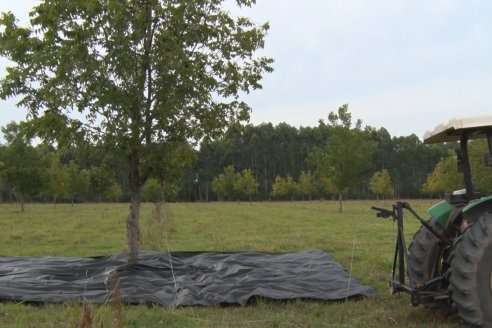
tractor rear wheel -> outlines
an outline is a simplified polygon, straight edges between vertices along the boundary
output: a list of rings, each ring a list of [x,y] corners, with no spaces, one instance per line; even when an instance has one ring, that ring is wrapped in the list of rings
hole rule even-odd
[[[445,255],[445,248],[439,243],[439,239],[430,232],[426,227],[422,225],[419,230],[415,233],[412,241],[409,247],[408,268],[408,274],[410,281],[410,285],[414,288],[418,288],[418,286],[430,280],[443,274],[442,270],[443,258]],[[442,303],[434,302],[434,299],[422,297],[415,305],[422,303],[424,306],[433,308],[438,306],[442,306]],[[436,220],[432,219],[427,222],[437,233],[444,235],[444,229]],[[430,291],[437,291],[440,286],[436,286]]]
[[[466,229],[461,239],[457,244],[453,253],[451,264],[450,288],[453,304],[456,308],[460,317],[467,323],[474,326],[492,327],[492,218],[492,213],[486,213],[480,217],[477,221]]]

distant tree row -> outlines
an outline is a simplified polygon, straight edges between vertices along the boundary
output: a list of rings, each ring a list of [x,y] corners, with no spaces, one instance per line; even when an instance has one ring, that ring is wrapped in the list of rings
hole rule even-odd
[[[106,147],[93,146],[56,149],[54,145],[43,143],[33,146],[23,125],[12,122],[1,129],[6,143],[0,145],[0,201],[19,201],[23,212],[25,201],[30,200],[55,203],[62,202],[73,203],[77,202],[128,201],[130,192],[127,178],[128,174],[124,159]],[[191,162],[195,155],[193,149],[188,145],[177,145],[170,153],[166,152],[167,156],[173,155],[174,164],[152,169],[161,172],[166,167],[166,179],[149,179],[143,187],[142,194],[144,201],[156,201],[156,192],[159,198],[175,199],[177,182],[183,171]]]
[[[212,182],[212,190],[217,194],[218,198],[222,200],[227,197],[230,201],[233,198],[237,198],[241,196],[247,196],[251,202],[252,196],[255,192],[258,186],[254,178],[250,169],[245,169],[241,172],[235,172],[235,168],[231,165],[230,165],[224,169],[224,173],[219,174]]]
[[[200,200],[228,198],[213,192],[212,181],[228,167],[232,165],[238,172],[249,168],[258,186],[252,198],[257,200],[297,198],[336,198],[341,200],[343,196],[353,198],[371,197],[376,194],[383,196],[393,195],[397,197],[422,197],[428,195],[421,189],[428,175],[434,170],[435,165],[456,145],[426,145],[415,135],[404,137],[391,137],[386,129],[363,126],[361,121],[352,119],[347,105],[343,105],[335,112],[330,113],[327,120],[320,120],[318,126],[297,128],[284,123],[275,126],[270,123],[243,126],[237,125],[230,126],[220,139],[202,141],[197,154],[197,159],[180,182],[179,199]],[[303,172],[310,172],[316,185],[309,194],[295,192],[281,197],[277,189],[273,194],[273,188],[279,178],[298,182]],[[386,190],[372,192],[369,183],[375,172],[387,171],[391,182],[391,193]]]
[[[143,201],[163,199],[170,201],[251,200],[338,199],[341,211],[343,198],[392,197],[420,197],[443,194],[463,187],[463,180],[456,168],[456,160],[453,152],[454,144],[424,145],[416,135],[392,138],[386,130],[363,126],[360,120],[353,121],[347,105],[343,105],[315,127],[296,128],[284,123],[274,126],[269,123],[257,125],[232,125],[217,139],[204,139],[196,150],[186,143],[178,143],[161,150],[157,144],[146,156],[155,158],[147,170],[154,173],[142,188]],[[22,124],[12,123],[2,128],[5,141],[0,147],[0,200],[24,202],[30,200],[48,202],[129,201],[130,195],[127,160],[107,146],[63,147],[48,143],[32,144],[28,132]],[[478,190],[487,191],[492,190],[492,170],[484,166],[482,157],[487,147],[486,142],[477,140],[470,143],[470,153],[475,183]],[[159,165],[159,161],[166,161],[167,165]]]

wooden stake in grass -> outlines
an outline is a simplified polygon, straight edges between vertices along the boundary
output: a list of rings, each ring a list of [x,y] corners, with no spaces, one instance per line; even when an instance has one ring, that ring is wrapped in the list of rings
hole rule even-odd
[[[92,309],[90,301],[86,299],[84,299],[83,304],[83,308],[82,315],[79,322],[79,328],[92,328],[93,326],[93,322]]]
[[[121,287],[117,272],[113,271],[110,275],[106,285],[111,292],[111,299],[114,309],[115,318],[114,321],[114,327],[119,328],[123,328],[124,319],[123,312],[123,307],[121,297]]]

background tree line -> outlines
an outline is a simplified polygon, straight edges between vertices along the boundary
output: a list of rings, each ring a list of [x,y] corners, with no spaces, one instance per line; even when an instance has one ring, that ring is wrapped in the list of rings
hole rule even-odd
[[[223,173],[225,167],[233,166],[236,171],[250,169],[257,183],[254,199],[260,200],[277,199],[339,198],[341,193],[351,198],[371,197],[371,193],[369,181],[375,173],[385,170],[389,173],[392,184],[390,193],[397,197],[422,197],[428,195],[422,188],[428,176],[434,169],[437,163],[448,156],[450,150],[455,148],[455,144],[433,145],[426,145],[414,134],[404,137],[392,137],[385,128],[376,129],[370,126],[363,126],[361,121],[353,122],[347,105],[342,105],[337,113],[331,113],[326,121],[320,119],[318,126],[297,128],[283,122],[275,126],[271,123],[240,125],[230,126],[221,138],[211,141],[203,141],[197,153],[197,159],[185,174],[180,183],[179,199],[204,200],[215,199],[216,195],[211,188],[213,179]],[[286,180],[281,190],[292,182],[301,183],[308,192],[274,192],[275,180],[281,181]],[[337,179],[343,181],[352,180],[346,185],[336,186],[337,173],[344,174],[341,170],[347,171],[351,177],[339,175]],[[305,181],[309,172],[314,185],[308,188]],[[334,165],[338,159],[340,165]]]
[[[385,128],[363,127],[360,121],[353,122],[347,104],[329,115],[327,120],[320,120],[318,126],[297,128],[287,124],[231,125],[220,138],[203,140],[197,149],[186,143],[177,144],[165,150],[155,147],[153,157],[166,156],[166,162],[173,161],[174,165],[166,165],[166,172],[159,173],[166,179],[150,179],[143,188],[143,200],[152,202],[156,193],[171,201],[254,200],[333,199],[389,196],[409,198],[443,194],[463,186],[461,177],[457,171],[453,152],[454,144],[424,145],[416,135],[392,138]],[[44,142],[33,145],[29,138],[29,131],[21,124],[11,123],[2,128],[5,141],[0,147],[0,196],[2,201],[17,201],[22,204],[27,200],[47,202],[71,202],[129,201],[130,197],[127,167],[119,152],[105,145],[95,145],[60,147],[53,143]],[[470,153],[479,190],[491,190],[492,178],[482,163],[482,157],[486,150],[486,143],[473,140]]]

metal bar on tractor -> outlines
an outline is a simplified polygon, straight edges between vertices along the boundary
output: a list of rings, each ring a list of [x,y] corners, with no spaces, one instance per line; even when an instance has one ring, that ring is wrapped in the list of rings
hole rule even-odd
[[[492,130],[488,130],[486,134],[487,134],[488,148],[490,154],[492,154]]]
[[[398,259],[399,247],[399,238],[397,238],[395,247],[395,251],[393,260],[392,271],[392,281],[391,283],[395,282],[396,270],[397,263]]]
[[[403,203],[399,202],[397,204],[397,217],[398,231],[399,261],[399,281],[401,284],[405,284],[405,260],[408,264],[408,255],[406,251],[406,248],[403,227]]]
[[[431,232],[435,237],[441,241],[444,241],[444,239],[441,234],[440,234],[431,226],[423,219],[412,209],[408,203],[404,203],[404,208],[405,208],[414,215],[414,217],[418,219],[423,226],[425,226],[427,230]]]
[[[487,138],[488,146],[488,152],[485,156],[485,165],[488,167],[492,167],[492,130],[487,130],[486,134]]]
[[[467,196],[470,200],[474,198],[474,192],[473,188],[471,171],[468,153],[468,149],[467,145],[468,141],[468,135],[464,133],[461,137],[460,142],[460,147],[462,158],[462,163],[461,163],[463,171],[464,176],[464,180]]]

